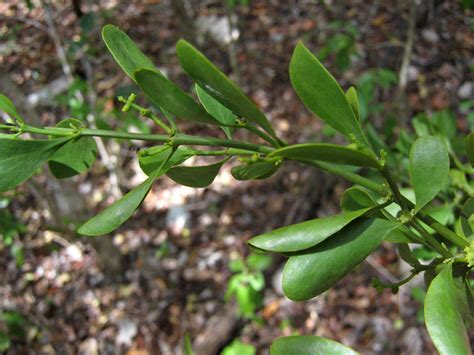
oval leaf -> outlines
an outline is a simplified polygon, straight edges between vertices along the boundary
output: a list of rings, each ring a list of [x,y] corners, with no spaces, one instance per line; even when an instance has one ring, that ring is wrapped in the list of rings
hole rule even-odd
[[[71,139],[71,137],[49,140],[31,140],[9,139],[0,139],[0,192],[4,192],[14,188],[29,178],[59,149]]]
[[[441,355],[445,355],[454,354],[459,355],[472,353],[465,325],[462,316],[470,313],[467,303],[466,294],[467,290],[462,280],[457,278],[453,278],[452,265],[448,265],[433,279],[428,289],[424,306],[425,322],[430,336]]]
[[[15,106],[10,99],[6,96],[2,94],[0,94],[0,111],[2,111],[6,113],[13,119],[19,122],[23,122],[24,121],[20,114],[18,112]]]
[[[237,180],[243,181],[247,180],[256,179],[263,179],[267,178],[275,173],[279,169],[280,165],[274,162],[261,161],[233,167],[231,171],[232,176]]]
[[[155,180],[166,172],[166,168],[165,168],[171,153],[172,153],[170,148],[167,152],[167,156],[159,168],[144,181],[125,195],[125,196],[115,202],[97,215],[87,221],[78,229],[78,233],[89,236],[100,236],[111,232],[120,226],[129,219],[140,205],[150,190]]]
[[[409,163],[410,176],[416,199],[415,212],[419,211],[423,207],[434,198],[445,185],[448,179],[449,171],[449,158],[447,150],[441,139],[433,136],[426,135],[419,138],[414,142],[410,150]]]
[[[92,137],[78,137],[80,138],[70,140],[53,154],[49,160],[48,165],[53,175],[57,178],[68,178],[79,174],[89,169],[95,161],[97,156],[97,149],[95,141]],[[66,119],[55,125],[58,127],[69,128],[72,126],[77,128],[83,126],[81,122],[76,119]]]
[[[102,37],[107,47],[118,64],[131,79],[135,81],[134,72],[140,68],[146,68],[156,70],[155,66],[151,61],[137,46],[128,36],[128,35],[117,27],[112,25],[105,25],[102,31]]]
[[[282,337],[275,340],[272,344],[270,350],[270,355],[282,355],[299,354],[303,355],[310,354],[320,354],[343,355],[355,355],[359,353],[335,341],[329,339],[316,336],[289,336],[287,337]]]
[[[306,107],[332,127],[337,130],[350,139],[352,134],[356,141],[368,147],[369,146],[361,128],[360,124],[343,91],[335,79],[311,52],[302,44],[298,44],[295,49],[290,64],[290,78],[293,86],[296,92]]]
[[[347,226],[331,238],[313,248],[300,252],[296,256],[291,256],[284,267],[282,284],[285,295],[290,299],[295,301],[306,300],[316,296],[329,289],[361,262],[380,245],[386,235],[399,225],[399,223],[379,219],[367,218],[360,218]]]
[[[276,156],[299,160],[311,160],[324,161],[333,163],[375,168],[379,167],[378,161],[372,156],[363,152],[350,148],[333,144],[319,143],[307,143],[303,144],[297,144],[278,149],[269,154],[268,157]]]
[[[312,247],[322,242],[330,237],[354,220],[370,210],[370,207],[356,211],[343,213],[336,215],[316,219],[292,225],[286,226],[252,238],[248,242],[251,246],[262,250],[276,252],[292,252],[304,250]]]
[[[210,114],[218,121],[225,125],[232,125],[236,123],[236,116],[228,109],[210,95],[198,85],[196,83],[195,87],[197,95],[201,103],[206,110]],[[232,131],[230,127],[221,126],[226,135],[230,140],[232,137]]]
[[[166,175],[179,184],[190,187],[199,188],[203,188],[211,185],[223,165],[229,159],[225,159],[221,161],[210,165],[202,166],[193,166],[189,167],[185,166],[181,166],[172,168]]]
[[[209,94],[226,107],[239,116],[245,118],[261,127],[274,138],[276,138],[275,132],[266,117],[258,108],[242,91],[236,84],[231,81],[218,69],[199,51],[189,43],[184,40],[180,40],[177,44],[177,55],[181,65],[185,72],[203,89]]]
[[[193,122],[217,125],[221,125],[218,121],[208,114],[206,110],[196,103],[191,96],[186,93],[175,84],[166,78],[160,73],[155,70],[145,69],[140,69],[134,73],[137,83],[152,103],[182,119]]]

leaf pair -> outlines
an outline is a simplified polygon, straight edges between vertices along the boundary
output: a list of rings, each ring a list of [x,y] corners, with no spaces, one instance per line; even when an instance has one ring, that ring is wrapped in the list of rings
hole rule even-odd
[[[117,201],[94,217],[86,222],[79,228],[78,233],[90,236],[97,236],[109,233],[116,229],[129,219],[140,205],[150,190],[155,180],[161,176],[166,174],[175,181],[183,185],[198,188],[210,185],[218,173],[221,167],[228,159],[206,166],[188,167],[172,167],[176,164],[179,164],[191,156],[188,148],[180,147],[175,152],[170,146],[165,146],[154,155],[146,156],[140,158],[140,163],[143,169],[149,176],[147,179],[128,193],[121,199]],[[151,157],[151,160],[145,160]]]
[[[109,233],[117,228],[130,218],[143,201],[150,190],[155,180],[166,172],[166,165],[174,153],[171,147],[167,147],[166,153],[167,155],[160,165],[146,180],[126,194],[126,195],[86,222],[78,229],[78,233],[90,236],[99,236]]]
[[[202,166],[176,166],[195,155],[195,151],[184,146],[180,146],[173,155],[166,163],[163,169],[169,178],[180,184],[191,187],[200,188],[209,186],[213,181],[219,172],[221,167],[230,159],[226,158],[213,164]],[[142,169],[147,175],[151,174],[166,160],[169,147],[166,146],[162,147],[154,147],[148,150],[140,152],[139,162]]]
[[[322,218],[280,228],[248,240],[249,245],[257,249],[274,252],[289,253],[290,255],[283,272],[283,289],[286,296],[293,300],[305,300],[317,296],[331,287],[375,250],[388,234],[398,227],[399,223],[381,219],[367,218],[359,218],[373,208],[369,207],[355,211],[345,212],[338,215]]]
[[[125,33],[116,27],[108,24],[103,30],[103,37],[105,42],[115,59],[126,73],[135,81],[154,104],[180,118],[194,122],[224,126],[235,124],[235,119],[227,112],[223,108],[230,110],[233,114],[243,117],[260,126],[272,136],[276,137],[272,127],[264,115],[250,99],[200,52],[187,42],[182,40],[177,43],[177,52],[178,58],[184,70],[199,85],[198,94],[206,109],[199,105],[186,93],[175,84],[163,76]]]
[[[307,108],[322,119],[328,124],[348,138],[350,141],[355,140],[356,142],[370,150],[370,146],[362,130],[358,117],[359,108],[355,89],[350,89],[346,95],[332,75],[327,70],[311,52],[303,44],[298,44],[295,49],[290,64],[290,78],[293,86],[296,92]]]

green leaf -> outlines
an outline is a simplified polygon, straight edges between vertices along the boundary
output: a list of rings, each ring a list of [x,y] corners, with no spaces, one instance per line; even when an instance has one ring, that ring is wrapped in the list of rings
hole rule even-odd
[[[232,176],[237,180],[243,181],[247,180],[256,179],[263,179],[267,178],[275,173],[279,168],[280,164],[273,162],[261,161],[233,167],[231,171]]]
[[[53,154],[49,160],[48,165],[53,175],[57,178],[68,178],[79,174],[89,169],[97,158],[97,148],[94,139],[91,137],[78,137],[80,138],[70,140]],[[79,120],[70,118],[62,121],[57,124],[56,127],[70,128],[72,126],[76,128],[83,126]]]
[[[150,190],[155,180],[166,172],[165,167],[168,160],[172,153],[170,148],[166,161],[165,159],[161,166],[143,182],[129,192],[123,197],[115,202],[97,215],[87,221],[78,229],[78,233],[89,236],[100,236],[111,232],[116,229],[129,219],[142,202]]]
[[[342,164],[366,167],[378,168],[380,163],[372,156],[366,153],[347,147],[332,144],[320,143],[305,143],[301,144],[291,145],[274,151],[267,156],[271,157],[278,156],[280,157],[301,160],[311,160],[324,161],[337,164]]]
[[[310,248],[319,244],[339,231],[351,222],[365,213],[370,210],[370,207],[352,212],[347,212],[332,216],[315,219],[308,221],[279,228],[269,232],[252,238],[248,242],[251,246],[262,250],[276,252],[292,252],[304,250]]]
[[[289,336],[287,337],[281,337],[277,339],[271,344],[270,355],[310,355],[314,354],[349,355],[355,355],[359,353],[335,341],[329,339],[316,336]]]
[[[306,300],[316,296],[329,289],[361,262],[380,245],[386,235],[399,225],[399,223],[385,220],[369,218],[361,218],[354,221],[332,237],[320,244],[291,256],[284,267],[282,284],[285,295],[290,299],[295,301]]]
[[[271,125],[265,116],[258,108],[242,91],[236,84],[231,81],[218,69],[199,51],[189,43],[184,40],[180,40],[176,46],[178,58],[183,69],[199,86],[223,105],[239,116],[245,118],[261,127],[274,138],[277,138]]]
[[[6,96],[2,94],[0,94],[0,111],[4,111],[6,113],[13,119],[19,122],[24,122],[23,118],[21,116],[18,112],[15,106],[10,99]]]
[[[472,353],[466,328],[463,317],[470,313],[467,303],[466,292],[469,292],[463,282],[460,278],[453,278],[453,269],[452,265],[448,265],[434,278],[429,287],[426,296],[424,309],[425,321],[429,334],[440,354],[445,355],[454,354],[459,355]]]
[[[357,119],[360,121],[359,108],[359,102],[357,92],[355,88],[354,87],[350,87],[347,91],[345,95],[346,95],[346,98],[350,105]]]
[[[160,73],[155,70],[147,69],[140,69],[134,73],[137,83],[152,103],[180,118],[188,121],[207,124],[220,125],[220,122],[211,116],[204,108],[197,104],[191,96],[186,93],[175,84],[166,78]]]
[[[384,240],[388,242],[395,243],[415,243],[415,242],[408,238],[405,233],[398,228],[389,233],[385,238]]]
[[[199,188],[203,188],[208,186],[212,183],[219,172],[224,163],[229,160],[228,158],[213,164],[204,166],[183,166],[175,167],[168,171],[167,176],[179,184],[190,187]]]
[[[345,190],[341,197],[340,204],[342,210],[347,212],[348,211],[356,211],[365,208],[369,208],[373,207],[377,205],[377,203],[367,190],[357,186],[353,186]]]
[[[31,140],[9,139],[0,139],[0,192],[7,191],[22,183],[33,175],[57,150],[71,139],[71,137],[49,140]]]
[[[191,341],[189,334],[190,333],[186,333],[184,337],[184,354],[187,355],[193,355],[193,353]]]
[[[197,95],[201,103],[208,113],[212,115],[215,119],[225,125],[231,125],[236,124],[237,117],[228,109],[210,95],[198,85],[196,83],[195,87]],[[220,128],[226,133],[227,138],[232,139],[232,129],[228,127],[223,126]]]
[[[467,138],[466,146],[466,150],[469,161],[472,166],[474,166],[474,133],[470,133]]]
[[[239,341],[240,340],[234,339],[231,344],[227,345],[223,350],[221,354],[222,355],[254,355],[256,354],[256,350],[254,346],[253,345],[244,343]]]
[[[415,212],[419,211],[423,207],[434,198],[445,185],[447,181],[449,172],[449,157],[446,147],[440,138],[427,135],[419,138],[414,142],[411,148],[409,158],[409,166],[411,182],[416,196]]]
[[[343,91],[337,82],[333,77],[319,61],[304,45],[300,43],[296,47],[293,54],[290,65],[290,77],[293,87],[300,98],[307,108],[322,119],[328,124],[351,140],[353,136],[356,141],[369,148],[369,146],[361,128],[360,124]]]
[[[163,169],[167,172],[172,166],[178,165],[182,163],[186,160],[195,155],[193,150],[184,146],[179,146],[172,156],[168,159],[169,151],[170,153],[171,147],[169,146],[159,146],[153,147],[139,152],[139,162],[140,166],[144,173],[149,176],[152,174],[166,161],[166,165]]]
[[[151,61],[137,46],[128,36],[128,35],[117,27],[112,25],[105,25],[102,31],[102,37],[107,47],[118,64],[131,79],[135,81],[134,72],[140,68],[145,68],[157,70],[155,66]]]

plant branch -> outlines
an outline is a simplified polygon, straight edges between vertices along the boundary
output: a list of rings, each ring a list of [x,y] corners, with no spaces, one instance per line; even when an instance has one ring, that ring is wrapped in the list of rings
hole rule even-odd
[[[414,220],[409,223],[411,227],[412,227],[423,237],[430,246],[432,248],[445,258],[451,258],[452,254],[444,247],[435,240],[433,236],[429,234],[426,230],[417,223]]]

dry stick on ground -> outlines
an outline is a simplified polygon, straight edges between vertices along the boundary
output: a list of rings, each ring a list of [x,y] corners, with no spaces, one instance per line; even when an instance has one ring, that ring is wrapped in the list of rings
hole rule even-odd
[[[74,81],[74,77],[66,56],[65,52],[53,21],[52,12],[49,4],[42,1],[45,12],[45,18],[47,25],[49,35],[53,41],[62,69],[71,85]],[[118,176],[116,172],[116,163],[117,159],[113,159],[109,154],[103,141],[100,137],[94,137],[95,142],[96,142],[99,154],[104,165],[107,168],[109,176],[109,182],[111,185],[111,194],[117,199],[121,197],[122,195],[120,188]],[[91,115],[88,118],[89,124],[92,129],[96,129],[95,120],[95,116]],[[83,96],[79,91],[76,94],[79,100],[83,101],[85,100]],[[95,108],[95,102],[89,102],[89,106],[93,109]],[[89,87],[89,90],[93,90],[93,87]]]

